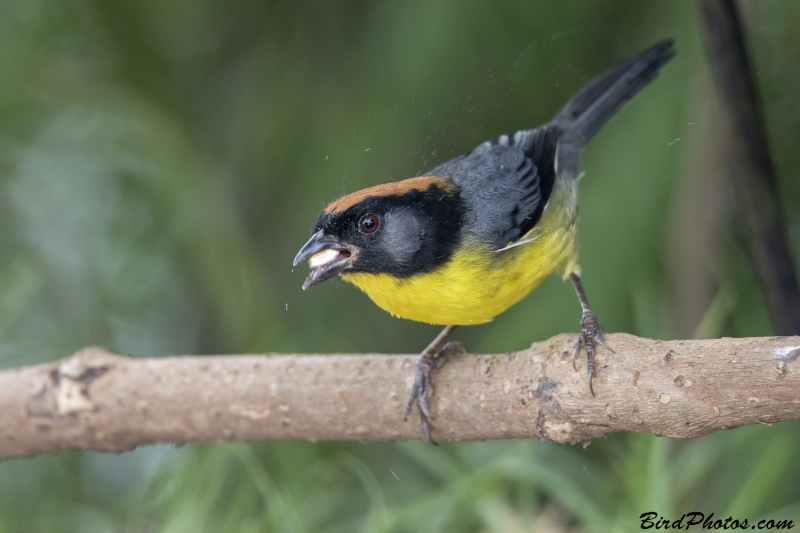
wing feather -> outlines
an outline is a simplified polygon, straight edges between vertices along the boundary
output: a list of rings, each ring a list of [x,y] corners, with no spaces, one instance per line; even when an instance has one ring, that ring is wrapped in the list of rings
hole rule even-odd
[[[519,240],[535,227],[549,198],[555,177],[555,157],[557,138],[557,131],[555,125],[546,125],[539,128],[517,132],[512,136],[504,135],[480,145],[471,152],[439,165],[425,175],[449,178],[459,186],[459,192],[466,207],[466,217],[465,230],[474,234],[482,240],[499,249]]]

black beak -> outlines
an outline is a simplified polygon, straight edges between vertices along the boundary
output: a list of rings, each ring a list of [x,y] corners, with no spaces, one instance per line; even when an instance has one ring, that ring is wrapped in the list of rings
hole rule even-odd
[[[304,290],[336,276],[348,268],[356,257],[357,247],[339,242],[336,238],[325,234],[322,230],[318,230],[300,250],[293,261],[294,266],[305,260],[309,260],[312,271],[305,281],[302,286]]]

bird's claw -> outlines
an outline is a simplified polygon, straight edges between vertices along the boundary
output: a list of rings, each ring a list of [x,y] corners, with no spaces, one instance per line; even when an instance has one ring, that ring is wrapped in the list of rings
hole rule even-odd
[[[466,353],[466,346],[461,342],[449,342],[436,352],[424,351],[417,359],[415,364],[416,368],[415,379],[408,397],[403,408],[404,421],[406,420],[412,406],[415,402],[419,410],[422,431],[430,442],[435,445],[437,444],[431,434],[429,400],[432,396],[434,391],[433,382],[433,374],[449,356],[459,352]]]
[[[587,356],[587,369],[589,384],[589,389],[592,395],[595,396],[593,389],[593,377],[596,373],[595,364],[596,343],[614,353],[615,352],[603,342],[603,337],[604,331],[598,323],[596,316],[590,311],[587,310],[582,314],[581,325],[582,330],[574,346],[572,356],[572,361],[573,369],[577,370],[575,359],[580,350],[585,347]]]

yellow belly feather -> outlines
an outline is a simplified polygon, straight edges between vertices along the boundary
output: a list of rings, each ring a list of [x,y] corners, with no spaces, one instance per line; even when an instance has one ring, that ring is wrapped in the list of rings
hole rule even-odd
[[[422,322],[444,325],[467,325],[487,322],[522,299],[548,275],[556,271],[565,276],[576,269],[577,247],[577,193],[574,180],[557,179],[550,200],[537,227],[519,241],[532,240],[498,252],[474,240],[463,243],[448,263],[431,272],[401,279],[385,274],[352,273],[342,274],[342,278],[360,288],[380,307],[396,316]]]

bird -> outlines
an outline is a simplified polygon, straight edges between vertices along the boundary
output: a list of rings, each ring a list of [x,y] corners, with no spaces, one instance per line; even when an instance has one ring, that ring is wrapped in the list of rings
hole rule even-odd
[[[595,356],[598,344],[613,352],[603,341],[604,331],[589,306],[578,263],[578,186],[581,150],[624,105],[653,80],[675,53],[673,39],[666,39],[604,71],[579,92],[545,125],[492,139],[418,176],[357,191],[329,203],[318,216],[311,237],[294,258],[294,266],[307,260],[311,271],[301,287],[305,290],[337,276],[361,289],[381,308],[398,317],[446,327],[421,353],[416,361],[414,382],[402,412],[406,419],[414,403],[418,407],[422,432],[432,444],[430,401],[433,395],[433,375],[447,357],[467,349],[461,342],[447,342],[455,327],[486,323],[525,297],[552,272],[572,281],[582,310],[579,333],[572,352],[572,367],[576,371],[576,356],[585,348],[589,391],[594,398]]]

